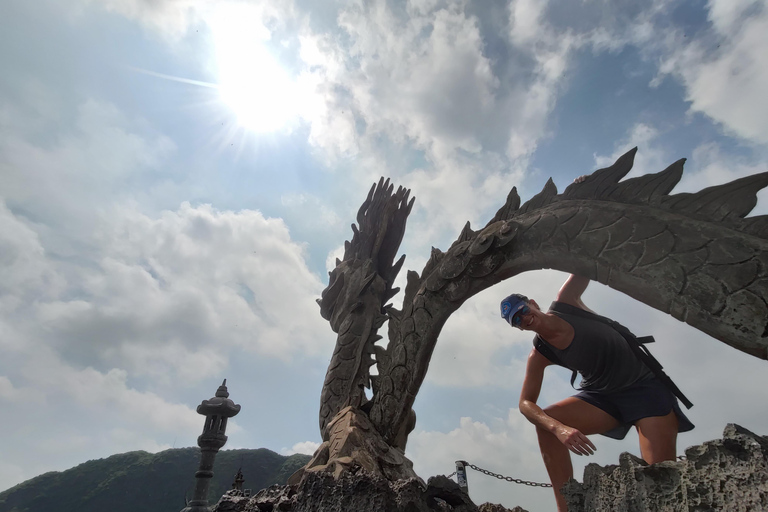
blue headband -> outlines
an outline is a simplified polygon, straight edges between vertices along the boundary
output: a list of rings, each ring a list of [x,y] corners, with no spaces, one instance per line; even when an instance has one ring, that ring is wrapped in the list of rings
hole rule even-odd
[[[512,317],[525,306],[529,300],[526,296],[519,294],[512,294],[501,301],[501,317],[505,319],[509,323]]]

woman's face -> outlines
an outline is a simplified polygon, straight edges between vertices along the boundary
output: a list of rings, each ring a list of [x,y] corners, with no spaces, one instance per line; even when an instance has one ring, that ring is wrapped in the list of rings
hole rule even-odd
[[[535,330],[535,326],[539,323],[539,317],[543,314],[535,301],[531,299],[528,301],[527,305],[515,314],[511,319],[510,324],[522,330]]]

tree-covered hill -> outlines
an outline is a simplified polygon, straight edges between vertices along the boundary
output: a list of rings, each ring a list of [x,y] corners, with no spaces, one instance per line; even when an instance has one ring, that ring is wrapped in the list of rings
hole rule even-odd
[[[130,452],[84,463],[63,472],[50,472],[31,479],[0,493],[0,512],[177,512],[185,507],[185,498],[191,499],[194,486],[194,474],[198,466],[200,452],[198,448],[169,449],[155,454],[140,451]],[[304,465],[310,458],[305,455],[282,456],[267,449],[222,450],[217,456],[210,488],[209,501],[214,504],[226,490],[230,489],[237,470],[241,467],[245,479],[244,488],[255,492],[276,483],[283,484],[291,474]]]

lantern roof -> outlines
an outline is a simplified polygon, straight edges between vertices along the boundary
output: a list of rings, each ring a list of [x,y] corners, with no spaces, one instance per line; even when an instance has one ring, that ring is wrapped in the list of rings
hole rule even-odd
[[[214,397],[208,400],[204,400],[197,408],[198,414],[209,416],[214,415],[228,417],[232,417],[236,415],[240,412],[241,406],[235,403],[229,398],[229,394],[226,385],[226,379],[224,379],[222,385],[218,388]]]

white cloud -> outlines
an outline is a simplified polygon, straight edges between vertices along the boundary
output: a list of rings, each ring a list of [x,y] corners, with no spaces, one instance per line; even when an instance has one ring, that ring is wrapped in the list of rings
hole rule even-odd
[[[1,162],[6,196],[36,219],[35,223],[14,214],[4,203],[0,203],[0,245],[2,252],[0,311],[0,327],[11,339],[20,337],[30,344],[49,344],[65,357],[107,369],[115,365],[158,378],[172,378],[167,366],[174,367],[180,377],[200,379],[226,366],[226,351],[235,347],[285,359],[296,353],[316,354],[317,338],[306,324],[294,321],[296,313],[315,320],[316,306],[312,300],[324,286],[306,267],[304,248],[293,242],[283,221],[264,218],[258,211],[220,212],[211,207],[183,204],[177,212],[166,211],[157,218],[146,216],[130,199],[133,189],[122,187],[162,163],[175,145],[165,136],[151,138],[154,133],[141,119],[131,120],[110,104],[88,101],[80,106],[72,134],[60,137],[50,146],[37,146],[7,130],[0,132]]]
[[[594,154],[595,164],[597,169],[608,167],[614,164],[618,158],[634,147],[638,148],[634,161],[632,169],[624,179],[635,177],[646,174],[660,172],[666,168],[675,161],[682,157],[682,155],[669,155],[662,149],[658,143],[661,133],[658,128],[643,122],[639,122],[629,128],[627,135],[615,142],[613,152],[607,156]]]
[[[627,136],[617,141],[611,154],[604,156],[595,154],[595,164],[597,168],[609,167],[622,155],[634,146],[638,147],[633,167],[624,179],[631,178],[651,173],[658,173],[680,158],[687,158],[682,178],[671,194],[697,192],[705,188],[730,182],[748,176],[767,171],[761,154],[745,155],[724,150],[719,142],[707,142],[695,147],[691,155],[673,154],[659,146],[664,134],[654,126],[640,122],[631,127]],[[751,215],[765,214],[768,210],[768,197],[765,190],[758,193],[758,203]]]
[[[676,188],[674,192],[695,192],[705,188],[726,183],[741,178],[763,172],[767,170],[765,163],[759,159],[730,154],[722,149],[720,145],[714,142],[699,145],[694,150],[686,165],[686,170],[680,183]],[[768,205],[765,201],[758,200],[758,205],[751,215],[768,213]]]
[[[22,338],[10,347],[49,345],[70,361],[79,361],[104,371],[117,367],[161,379],[180,377],[199,380],[226,367],[228,350],[238,349],[287,360],[297,354],[315,356],[321,342],[315,331],[324,326],[314,301],[324,286],[307,268],[305,247],[293,242],[283,220],[266,218],[257,210],[219,211],[209,205],[192,206],[185,202],[177,211],[165,211],[152,217],[143,213],[135,200],[133,183],[163,163],[174,152],[174,143],[139,119],[130,119],[111,104],[89,100],[79,106],[72,131],[46,145],[31,143],[7,127],[0,131],[0,165],[9,207],[0,202],[0,247],[2,251],[0,310],[0,327],[4,340]],[[335,222],[333,211],[329,210],[317,222]],[[22,205],[25,218],[13,212],[14,205]],[[302,200],[317,200],[307,195]]]
[[[10,133],[19,136],[24,136],[33,133],[39,133],[62,119],[66,110],[61,90],[53,90],[45,83],[36,77],[25,76],[17,78],[20,82],[20,90],[15,102],[0,101],[0,133]]]
[[[500,199],[498,184],[521,179],[540,138],[546,135],[547,118],[554,107],[572,50],[581,44],[575,36],[556,32],[535,14],[528,17],[537,20],[530,37],[518,37],[516,29],[510,31],[511,70],[499,77],[493,61],[487,56],[480,20],[468,13],[467,3],[407,2],[403,13],[384,1],[348,5],[341,9],[337,20],[345,38],[305,31],[301,36],[301,55],[323,104],[312,121],[310,140],[332,158],[355,157],[354,169],[365,169],[362,182],[377,174],[399,178],[419,196],[419,203],[431,216],[422,223],[429,231],[422,239],[448,229],[452,232],[467,219],[477,219],[484,206]],[[532,78],[520,62],[533,59],[536,69]],[[521,5],[509,16],[521,16]]]
[[[4,376],[0,376],[0,399],[10,403],[25,403],[34,404],[42,406],[45,404],[45,396],[40,390],[33,387],[15,387],[9,378]]]
[[[678,34],[676,39],[670,40],[668,52],[660,68],[661,75],[669,74],[679,79],[686,88],[692,111],[702,113],[722,124],[726,131],[753,143],[765,144],[768,140],[768,106],[764,100],[764,92],[768,87],[768,54],[763,50],[768,44],[768,9],[763,2],[735,2],[714,0],[709,3],[709,18],[713,25],[714,30],[687,43],[685,38]]]
[[[342,260],[345,252],[343,244],[338,247],[330,252],[328,254],[326,258],[326,271],[331,272],[336,266],[336,260]]]
[[[548,2],[544,1],[528,0],[514,0],[510,3],[511,19],[511,36],[513,41],[519,45],[534,42],[541,37],[541,30],[542,16],[547,6]]]
[[[527,165],[527,159],[536,149],[539,139],[546,135],[548,116],[552,111],[562,87],[561,83],[568,68],[568,61],[573,51],[583,45],[585,41],[583,36],[575,34],[570,30],[559,31],[550,25],[543,15],[548,3],[528,0],[515,0],[510,5],[510,39],[515,48],[531,58],[535,63],[530,84],[525,85],[525,91],[521,96],[520,108],[515,114],[517,118],[510,135],[506,154],[513,160],[522,159],[523,165]]]
[[[540,482],[549,482],[540,457],[534,427],[515,409],[509,409],[508,416],[494,419],[491,424],[475,421],[468,417],[461,417],[456,428],[446,433],[435,431],[414,431],[409,438],[406,454],[413,461],[416,473],[424,477],[441,474],[447,475],[455,471],[455,461],[462,460],[484,469],[515,478]],[[542,504],[555,501],[550,490],[538,488],[532,491],[521,486],[487,476],[467,467],[467,475],[470,497],[478,504],[486,502],[500,503],[508,507],[521,506],[530,511],[542,510]]]
[[[236,348],[286,360],[298,354],[311,355],[319,352],[319,339],[312,331],[323,326],[313,300],[324,286],[306,267],[303,247],[291,241],[283,221],[266,219],[257,211],[220,212],[207,205],[195,208],[185,203],[177,212],[164,212],[157,220],[127,209],[110,224],[105,224],[96,240],[103,254],[94,267],[79,268],[69,279],[69,289],[78,297],[38,303],[30,311],[43,323],[45,338],[63,354],[81,359],[87,346],[88,358],[96,364],[119,364],[133,372],[163,379],[171,378],[200,379],[220,371],[227,363],[227,353]]]
[[[305,441],[294,444],[290,449],[285,449],[281,450],[281,455],[289,455],[298,454],[313,455],[320,445],[320,443],[316,442],[309,441]]]
[[[4,431],[4,458],[29,460],[19,472],[12,464],[0,467],[0,489],[45,471],[66,469],[88,457],[93,458],[131,449],[157,450],[167,448],[177,435],[190,445],[201,428],[201,417],[177,399],[202,380],[229,367],[233,358],[248,354],[255,368],[271,359],[312,358],[327,349],[328,328],[317,313],[315,301],[324,285],[306,267],[306,247],[293,241],[283,220],[266,218],[256,210],[221,211],[209,205],[192,206],[186,203],[175,210],[146,214],[136,200],[134,183],[149,170],[162,165],[174,150],[173,143],[140,120],[129,118],[107,103],[87,101],[76,110],[74,129],[66,136],[37,137],[42,124],[33,123],[17,134],[10,125],[0,125],[0,169],[4,177],[5,201],[0,198],[0,366],[0,402],[18,411],[29,423],[10,426]],[[233,421],[229,430],[235,434],[239,428]]]
[[[139,430],[131,430],[118,427],[109,430],[108,433],[110,439],[110,443],[114,448],[117,453],[139,450],[155,453],[172,448],[169,444],[158,443],[153,439],[146,437],[145,433]],[[200,423],[200,417],[198,417],[196,422]]]
[[[190,433],[200,429],[200,420],[194,410],[185,405],[167,402],[155,393],[138,391],[128,384],[128,375],[125,370],[114,368],[102,373],[92,368],[77,369],[61,361],[54,352],[44,347],[36,347],[25,361],[17,368],[3,370],[19,375],[15,378],[24,384],[15,388],[8,377],[0,376],[0,400],[14,403],[20,414],[27,415],[33,410],[38,409],[34,416],[41,414],[49,417],[50,422],[58,416],[63,420],[70,415],[61,410],[62,406],[84,418],[102,414],[111,421],[140,430],[171,433]]]
[[[341,223],[341,219],[335,210],[331,208],[329,204],[313,194],[303,192],[301,193],[294,193],[281,196],[281,204],[286,207],[294,211],[301,216],[304,222],[303,227],[316,230],[320,230],[325,229],[329,226],[334,226]],[[313,216],[307,217],[303,212],[306,211],[313,211]]]
[[[514,183],[523,182],[523,172],[507,172],[502,161],[495,155],[488,155],[482,159],[470,159],[459,157],[439,168],[416,169],[402,179],[411,188],[413,196],[417,198],[417,206],[409,227],[409,238],[421,241],[420,253],[427,254],[430,246],[448,242],[446,237],[456,237],[469,219],[474,229],[485,224],[504,203],[506,196]]]
[[[599,22],[590,27],[584,35],[591,46],[596,52],[606,51],[617,52],[628,45],[634,46],[644,55],[648,56],[657,51],[660,43],[664,42],[666,33],[671,29],[668,22],[672,16],[671,12],[676,6],[666,0],[652,0],[641,4],[634,2],[613,2],[609,4],[602,2],[588,2],[600,12]]]
[[[20,466],[3,462],[0,462],[0,488],[4,489],[21,482],[25,480],[25,472]]]
[[[709,10],[709,18],[717,31],[722,34],[732,33],[740,28],[741,23],[750,9],[760,6],[765,3],[761,0],[710,0],[707,6]]]
[[[109,202],[130,196],[128,184],[153,171],[175,151],[175,145],[169,138],[156,132],[141,119],[133,119],[119,111],[114,105],[93,100],[87,100],[78,106],[71,130],[53,137],[51,143],[45,145],[29,142],[46,134],[38,130],[35,134],[17,133],[11,126],[0,128],[0,172],[3,176],[3,194],[10,208],[20,204],[36,219],[38,235],[49,243],[58,240],[55,248],[58,253],[70,253],[73,240],[63,240],[93,228],[94,209],[105,208]]]
[[[155,30],[173,37],[179,37],[185,34],[190,25],[200,21],[202,11],[210,8],[213,3],[209,0],[157,0],[153,1],[139,0],[82,0],[86,3],[96,3],[108,10],[137,21]]]
[[[489,61],[482,53],[482,42],[476,20],[465,16],[462,3],[402,19],[380,0],[367,8],[347,8],[339,15],[339,25],[350,36],[349,59],[350,69],[345,76],[338,77],[340,85],[352,95],[357,114],[365,124],[366,135],[386,134],[392,140],[402,143],[405,136],[438,158],[457,149],[475,152],[481,147],[475,135],[479,123],[494,110],[494,90],[499,86]]]
[[[26,423],[7,425],[4,431],[4,457],[14,460],[25,459],[26,463],[21,467],[10,465],[0,465],[0,488],[4,489],[33,476],[49,470],[63,470],[83,461],[84,454],[106,456],[116,452],[141,449],[155,451],[168,448],[164,443],[158,443],[155,439],[179,436],[191,440],[201,429],[201,419],[191,407],[166,400],[152,392],[136,390],[128,384],[126,371],[115,368],[103,373],[90,368],[77,369],[63,362],[49,348],[39,347],[25,347],[30,352],[27,358],[15,368],[8,368],[7,364],[18,360],[16,356],[5,360],[1,371],[16,374],[15,380],[22,384],[14,387],[9,378],[0,376],[0,405],[5,408],[11,407],[19,418],[25,418]]]
[[[502,299],[512,293],[522,293],[537,301],[543,307],[547,306],[567,276],[563,273],[551,271],[537,271],[520,274],[474,296],[449,318],[442,330],[431,361],[427,380],[435,385],[451,388],[471,388],[485,386],[519,391],[524,373],[527,356],[532,346],[530,333],[509,328],[500,317],[499,306]]]
[[[384,1],[364,5],[349,5],[341,10],[337,21],[345,38],[305,31],[300,37],[302,57],[323,105],[311,119],[310,141],[332,160],[350,156],[349,166],[354,168],[348,188],[365,191],[367,183],[381,175],[390,176],[411,189],[419,199],[419,211],[430,212],[428,218],[416,220],[419,214],[414,213],[410,231],[427,230],[417,238],[437,243],[447,230],[453,234],[467,218],[476,219],[487,206],[489,197],[504,202],[497,185],[504,180],[509,164],[505,153],[510,121],[521,117],[514,112],[524,110],[530,103],[522,87],[513,86],[511,91],[499,92],[500,83],[484,50],[478,19],[466,13],[464,3],[406,3],[407,16]],[[529,116],[518,121],[527,133],[537,132],[528,125]],[[515,175],[520,176],[523,169],[516,169]]]
[[[520,413],[517,409],[510,409],[507,418],[497,418],[492,427],[468,417],[461,417],[459,427],[446,433],[417,431],[412,434],[407,450],[408,455],[413,457],[418,472],[422,474],[445,474],[451,472],[454,460],[471,460],[475,465],[488,467],[499,466],[499,461],[503,460],[505,465],[520,467],[522,463],[528,474],[539,457],[535,435],[535,430]]]
[[[62,286],[61,279],[52,271],[46,259],[45,252],[36,233],[17,218],[0,198],[0,298],[0,308],[11,306],[10,298],[5,294],[14,290],[17,299],[24,299],[39,298],[39,294],[50,295]]]
[[[4,399],[8,400],[13,398],[16,391],[10,381],[7,377],[0,376],[0,396]]]
[[[82,453],[105,456],[117,450],[145,449],[154,451],[167,448],[173,435],[192,440],[200,428],[201,420],[191,407],[166,399],[227,368],[235,354],[251,354],[255,359],[311,357],[327,350],[327,326],[318,315],[315,300],[324,285],[306,268],[304,247],[292,241],[283,221],[266,218],[258,211],[218,211],[206,204],[195,208],[186,203],[176,211],[167,211],[153,218],[130,208],[116,207],[97,222],[99,229],[87,239],[91,254],[79,254],[76,261],[61,261],[49,255],[36,231],[43,226],[26,222],[3,205],[0,209],[5,261],[0,269],[10,273],[0,296],[0,327],[3,355],[0,365],[0,401],[10,404],[43,431],[45,425],[58,425],[56,434],[41,434],[51,442],[28,445],[36,437],[14,427],[4,433],[19,448],[35,454],[36,463],[25,465],[23,472],[0,471],[8,479],[0,481],[3,488],[47,470],[64,469],[81,460]],[[99,431],[77,441],[82,424],[90,425]],[[238,431],[237,423],[231,423],[230,434]]]
[[[309,141],[320,149],[318,156],[336,167],[340,158],[355,158],[354,167],[365,172],[356,172],[351,189],[379,175],[401,177],[413,167],[413,158],[397,156],[404,150],[417,153],[421,163],[406,184],[412,187],[433,214],[422,223],[433,235],[447,229],[451,233],[467,219],[478,219],[482,205],[498,202],[498,184],[508,180],[519,182],[540,139],[546,135],[548,117],[554,107],[572,50],[583,43],[571,34],[555,31],[543,18],[543,7],[531,2],[517,2],[509,9],[513,27],[509,32],[513,70],[499,77],[487,52],[479,20],[469,13],[467,2],[406,2],[403,12],[383,0],[367,4],[346,4],[340,8],[335,29],[341,29],[343,38],[332,31],[320,32],[290,6],[278,14],[279,8],[263,1],[253,4],[265,21],[283,17],[294,21],[273,21],[280,26],[297,22],[298,57],[304,66],[297,79],[313,96],[301,115],[310,123]],[[211,9],[207,3],[189,0],[167,1],[148,7],[134,0],[105,0],[105,6],[148,24],[185,19],[181,13]],[[532,60],[536,63],[532,79],[520,62]],[[286,45],[293,41],[293,35],[286,35]],[[480,190],[483,196],[478,198],[473,191]]]
[[[193,432],[200,428],[200,419],[194,410],[185,405],[168,403],[156,394],[149,392],[140,392],[127,386],[127,371],[114,368],[103,374],[89,367],[79,371],[39,354],[33,364],[43,366],[46,370],[35,372],[34,384],[44,389],[49,401],[63,400],[69,402],[73,401],[91,414],[101,411],[108,411],[112,417],[119,417],[123,425],[131,425],[139,429],[143,426],[152,430],[158,429],[165,432]],[[34,371],[30,364],[26,371]]]

